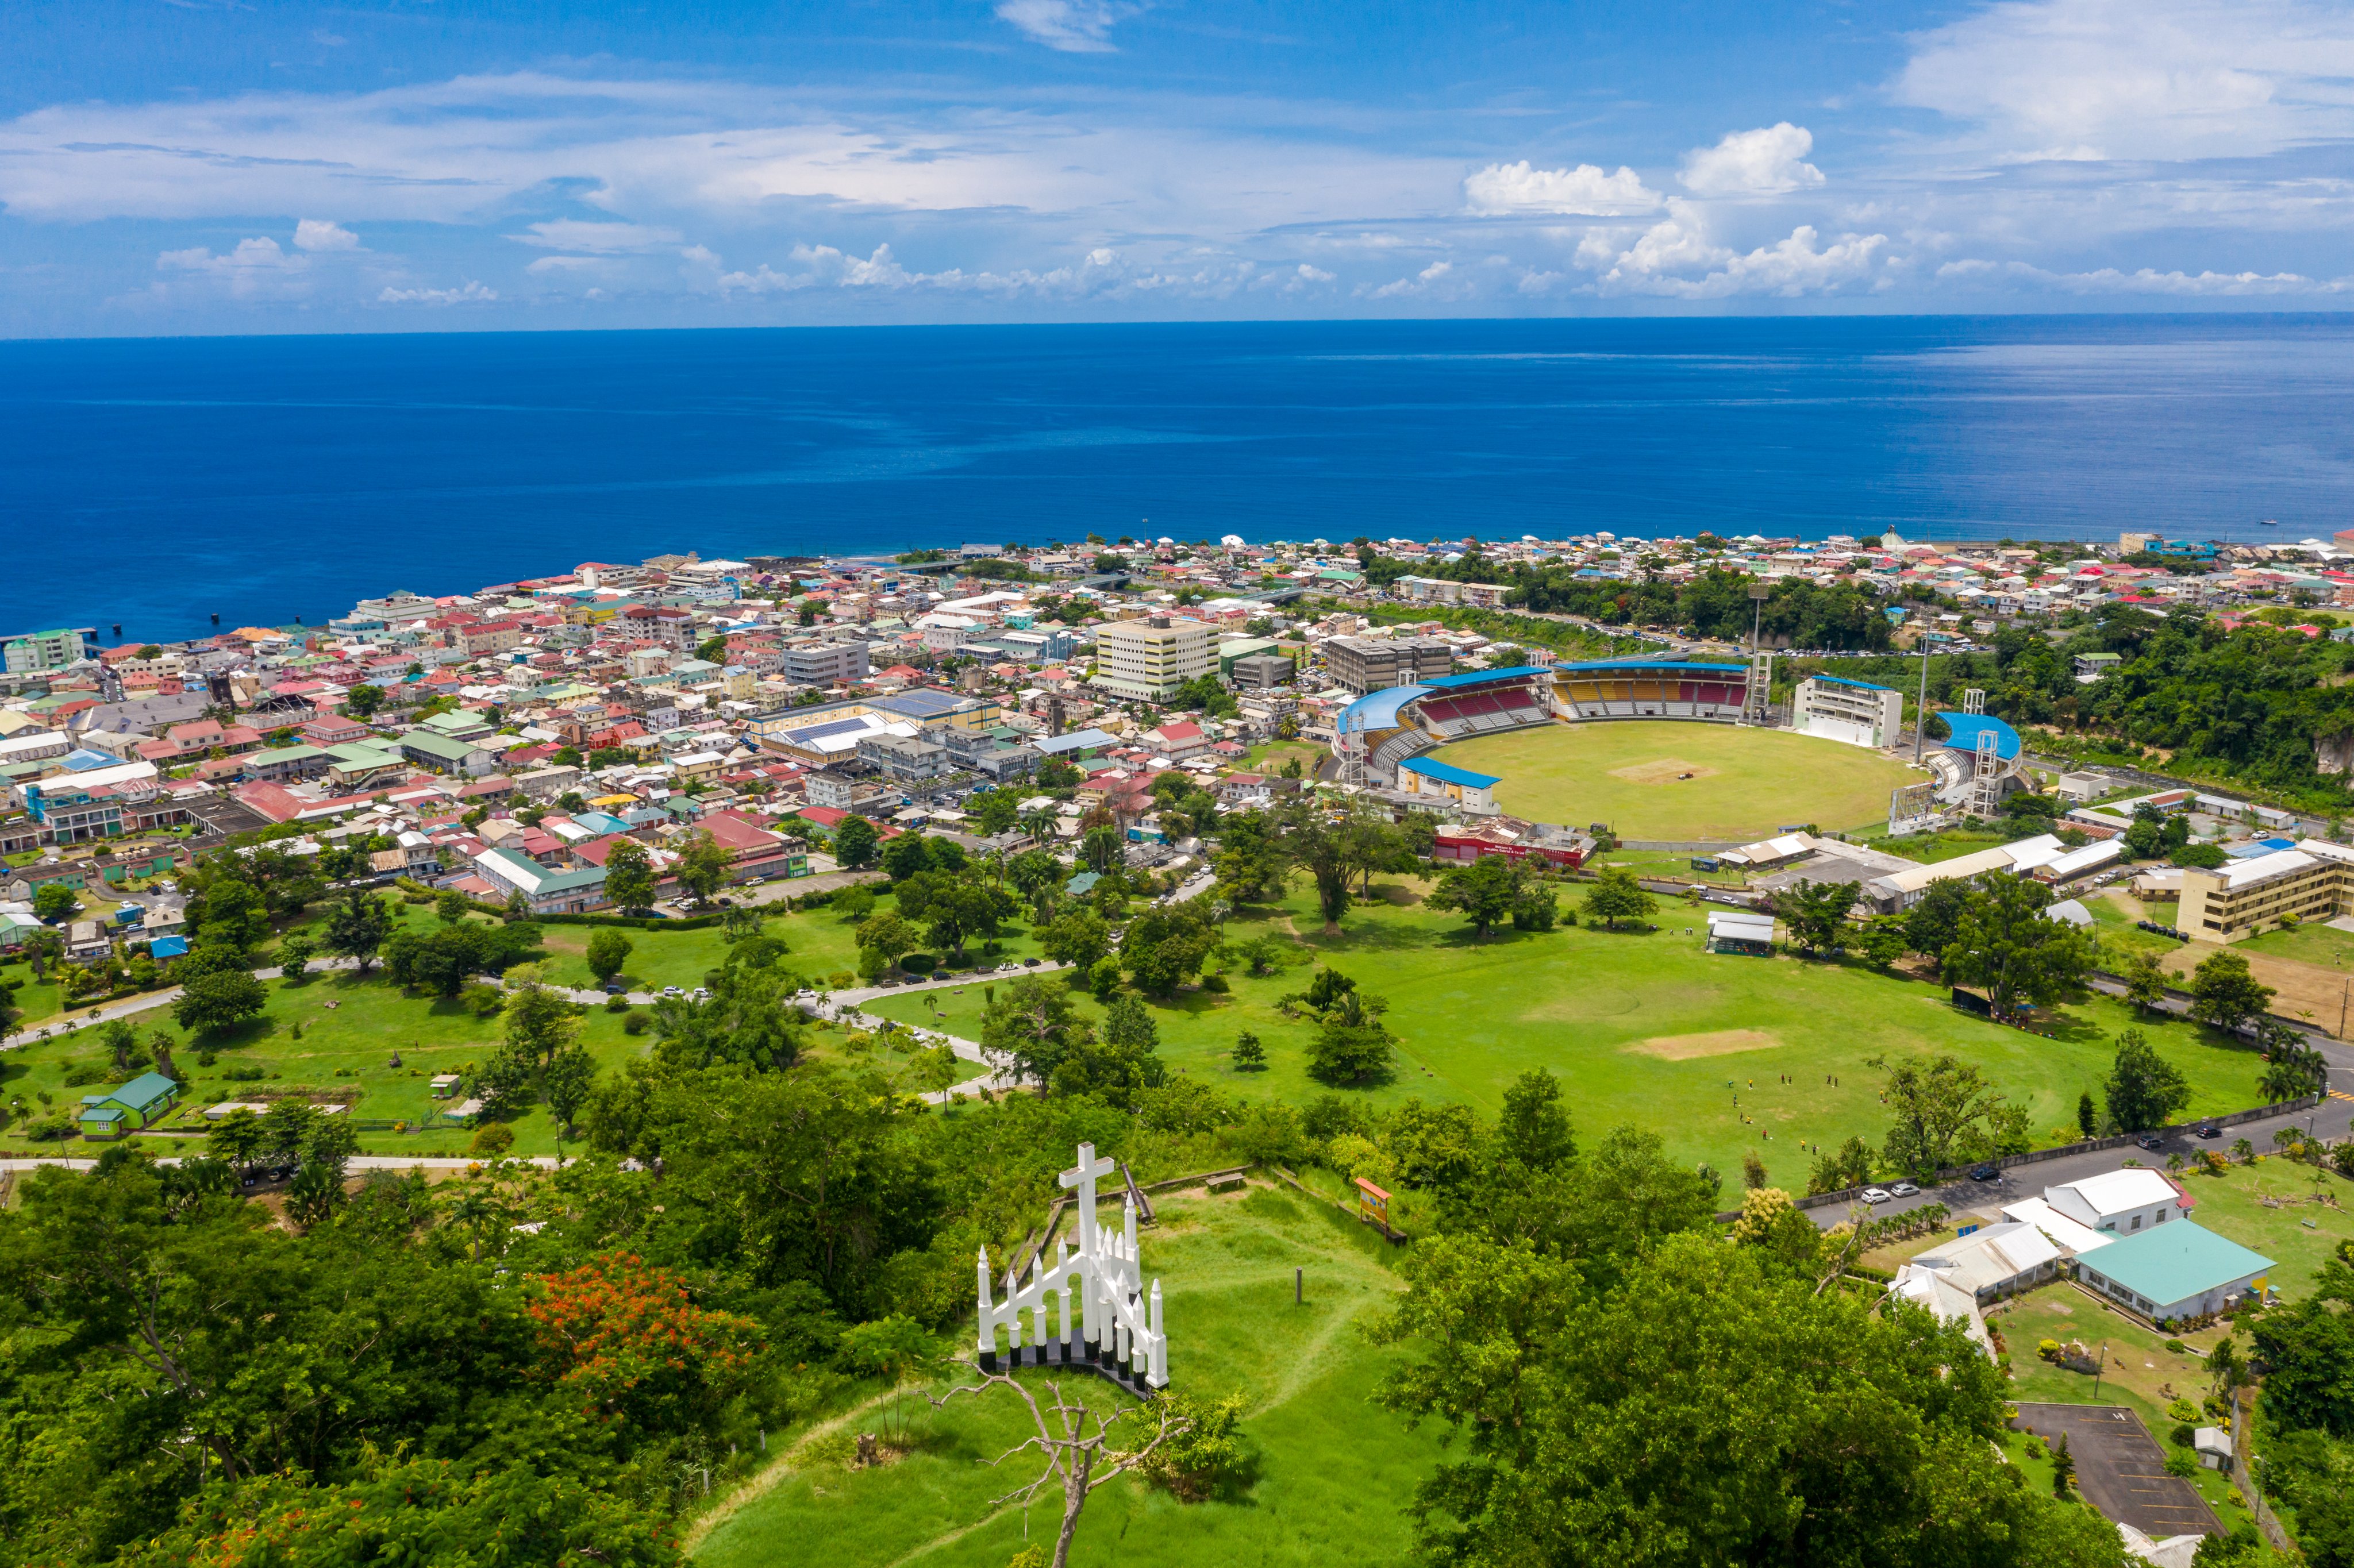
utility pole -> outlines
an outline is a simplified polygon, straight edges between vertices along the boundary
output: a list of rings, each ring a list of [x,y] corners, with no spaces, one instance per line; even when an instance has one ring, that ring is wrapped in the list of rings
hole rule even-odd
[[[1929,642],[1928,634],[1925,630],[1921,633],[1922,664],[1919,694],[1916,704],[1916,736],[1914,761],[1917,765],[1923,761],[1925,737],[1926,705],[1926,690],[1929,669]]]

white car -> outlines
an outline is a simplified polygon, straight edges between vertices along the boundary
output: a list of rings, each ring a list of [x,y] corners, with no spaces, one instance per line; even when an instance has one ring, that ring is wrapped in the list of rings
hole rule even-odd
[[[1892,1195],[1900,1198],[1916,1195],[1919,1190],[1915,1184],[1908,1181],[1902,1181],[1893,1184],[1890,1190]]]
[[[684,994],[681,987],[673,985],[663,988],[661,995],[665,998],[679,998]]]
[[[1891,1201],[1892,1193],[1885,1190],[1876,1187],[1868,1187],[1860,1194],[1863,1201],[1869,1204],[1877,1204]]]

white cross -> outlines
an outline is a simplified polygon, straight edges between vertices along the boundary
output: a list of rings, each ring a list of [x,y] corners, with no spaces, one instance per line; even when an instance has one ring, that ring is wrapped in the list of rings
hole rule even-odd
[[[1108,1157],[1097,1161],[1093,1144],[1078,1145],[1076,1167],[1060,1173],[1058,1180],[1061,1187],[1077,1190],[1080,1217],[1080,1250],[1091,1254],[1096,1250],[1093,1243],[1097,1224],[1097,1179],[1112,1175],[1118,1169],[1116,1161]]]

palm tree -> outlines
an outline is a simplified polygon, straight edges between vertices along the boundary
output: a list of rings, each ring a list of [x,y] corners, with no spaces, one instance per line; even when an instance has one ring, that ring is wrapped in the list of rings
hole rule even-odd
[[[2242,1163],[2252,1163],[2255,1151],[2253,1144],[2247,1138],[2240,1138],[2232,1143],[2231,1150],[2232,1156]]]
[[[1034,810],[1022,815],[1018,822],[1020,829],[1027,834],[1033,842],[1044,844],[1055,837],[1057,819],[1053,812],[1043,810]]]

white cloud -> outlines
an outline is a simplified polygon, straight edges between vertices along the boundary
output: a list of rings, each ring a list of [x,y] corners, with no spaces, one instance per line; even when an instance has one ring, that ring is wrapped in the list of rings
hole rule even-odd
[[[2237,297],[2309,294],[2338,294],[2348,291],[2349,280],[2323,281],[2291,272],[2262,274],[2252,271],[2222,273],[2210,270],[2196,273],[2143,268],[2128,272],[2113,267],[2077,272],[2056,272],[2026,263],[1966,259],[1944,264],[1936,271],[1938,281],[1960,283],[1978,281],[2026,283],[2040,289],[2057,288],[2075,293],[2201,297]]]
[[[1589,163],[1564,169],[1541,169],[1523,160],[1511,164],[1491,164],[1464,179],[1466,206],[1478,214],[1543,213],[1603,217],[1634,216],[1658,210],[1664,198],[1646,187],[1635,171],[1623,165],[1613,174]]]
[[[403,289],[387,286],[378,295],[379,303],[418,303],[437,306],[495,302],[499,297],[495,291],[475,281],[470,281],[455,290],[425,288]]]
[[[2010,0],[1924,35],[1893,87],[1898,102],[1933,110],[1976,127],[1997,156],[2063,159],[2169,159],[2263,155],[2312,141],[2354,136],[2354,14],[2322,0]]]
[[[617,258],[557,254],[538,258],[525,267],[526,273],[537,275],[567,273],[603,269],[617,265]]]
[[[1769,127],[1727,133],[1715,146],[1692,150],[1686,158],[1679,179],[1688,189],[1703,197],[1774,195],[1822,185],[1826,182],[1819,169],[1803,161],[1813,146],[1809,131],[1784,121]]]
[[[1305,261],[1298,265],[1295,275],[1298,281],[1304,283],[1327,283],[1334,281],[1335,273],[1314,267]]]
[[[191,276],[217,284],[237,299],[293,298],[308,293],[310,258],[284,251],[274,238],[260,237],[243,239],[230,250],[217,255],[204,246],[159,253],[155,266],[160,271]]]
[[[299,220],[292,241],[298,249],[308,253],[362,249],[357,235],[332,221],[306,218]]]
[[[1847,234],[1827,246],[1815,228],[1802,224],[1779,242],[1742,252],[1712,240],[1699,207],[1676,201],[1670,217],[1649,228],[1634,243],[1613,254],[1609,238],[1596,233],[1579,247],[1576,259],[1582,266],[1601,270],[1595,286],[1602,293],[1640,293],[1688,299],[1710,299],[1745,294],[1797,297],[1876,282],[1875,266],[1889,238],[1883,234]]]
[[[1370,298],[1382,299],[1423,294],[1446,279],[1454,270],[1451,261],[1440,260],[1430,264],[1411,279],[1402,278],[1373,289],[1369,292]]]
[[[995,14],[1035,40],[1061,52],[1110,53],[1114,48],[1108,36],[1112,26],[1129,8],[1096,0],[1001,0]]]
[[[1235,281],[1202,271],[1192,275],[1131,274],[1118,251],[1105,246],[1090,249],[1076,267],[1066,266],[1041,272],[1024,269],[1005,272],[949,269],[934,272],[911,271],[897,260],[886,243],[864,259],[830,246],[796,244],[780,268],[763,262],[756,270],[727,272],[715,281],[720,293],[758,295],[822,289],[890,291],[928,290],[946,292],[1078,298],[1120,290],[1150,291],[1181,287],[1229,288]]]
[[[506,237],[526,244],[567,250],[606,254],[638,251],[676,245],[681,237],[676,229],[624,222],[607,222],[562,219],[529,224],[529,232]]]

